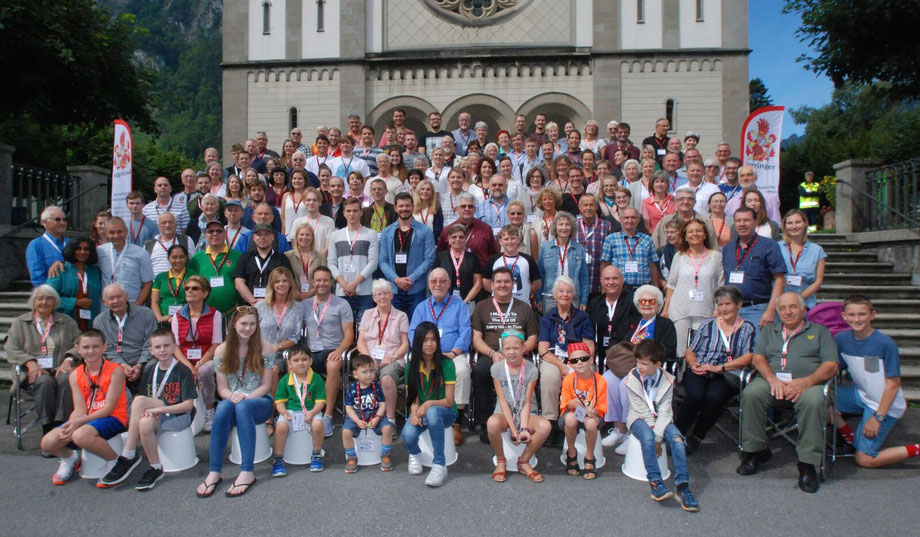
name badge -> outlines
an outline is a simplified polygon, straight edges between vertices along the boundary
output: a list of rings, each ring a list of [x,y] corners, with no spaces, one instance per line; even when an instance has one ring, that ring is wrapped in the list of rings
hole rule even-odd
[[[266,287],[254,287],[253,290],[253,296],[256,298],[265,298],[266,294]]]
[[[385,351],[384,347],[379,347],[374,347],[371,351],[371,357],[376,360],[381,361],[385,358]]]
[[[395,256],[395,263],[398,264],[406,264],[407,262],[407,253],[396,253]]]
[[[319,337],[315,338],[310,337],[309,347],[312,352],[319,352],[323,351],[323,347],[322,342]]]
[[[584,421],[586,417],[586,408],[582,406],[577,406],[574,412],[575,419],[580,422],[584,422]]]
[[[666,149],[657,149],[657,154],[658,156],[662,156],[666,154]]]
[[[689,290],[689,300],[692,302],[704,302],[704,293],[701,291],[693,290]]]
[[[638,262],[634,261],[629,261],[625,263],[625,271],[631,273],[638,273],[639,271],[638,266]]]
[[[37,362],[40,368],[45,369],[52,369],[54,360],[53,356],[41,356],[37,358]]]
[[[776,376],[780,381],[785,382],[790,382],[793,380],[791,372],[776,372]]]
[[[91,312],[90,310],[82,309],[78,309],[78,314],[80,319],[91,320]]]
[[[370,438],[369,434],[366,431],[361,434],[359,434],[356,440],[356,445],[357,451],[365,453],[370,453],[375,451],[375,442],[373,438]]]
[[[500,227],[494,227],[492,228],[494,237],[499,237],[499,234],[502,228]]]
[[[439,336],[439,338],[443,339],[443,328],[438,328]]]
[[[191,361],[199,361],[202,357],[202,349],[198,348],[189,348],[186,353],[186,357]]]
[[[168,307],[168,315],[172,316],[179,312],[181,310],[181,306],[177,305],[172,305]]]
[[[344,265],[343,272],[346,274],[353,274],[357,272],[356,264],[352,263],[347,263]]]
[[[802,276],[798,275],[786,274],[786,284],[793,286],[797,286],[797,287],[802,285]]]
[[[585,256],[585,260],[587,264],[589,264],[593,263],[593,258],[591,254],[586,252]]]
[[[306,282],[305,282],[301,284],[301,291],[304,292],[308,292],[310,289],[310,284]]]
[[[559,358],[568,358],[568,354],[567,350],[562,348],[558,343],[555,347],[555,349],[554,354]]]
[[[528,223],[532,223],[536,220],[537,216],[538,215],[533,214],[529,214],[526,218]]]
[[[218,277],[210,277],[209,281],[211,288],[216,288],[223,287],[224,285],[224,279],[223,275]]]
[[[744,271],[731,271],[729,278],[729,283],[740,284],[744,283]]]
[[[291,411],[291,422],[290,427],[292,432],[300,431],[306,429],[305,417],[304,412],[300,411]]]
[[[610,337],[608,336],[604,336],[602,339],[602,346],[606,348],[609,347],[610,343]]]
[[[459,289],[455,289],[452,294],[455,297],[459,299],[462,299],[462,297]]]

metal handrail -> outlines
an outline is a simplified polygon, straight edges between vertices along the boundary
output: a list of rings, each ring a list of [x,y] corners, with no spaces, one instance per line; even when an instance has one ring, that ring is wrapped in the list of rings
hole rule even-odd
[[[33,217],[10,230],[0,235],[0,240],[28,226],[35,224],[40,217],[40,214]],[[62,206],[96,189],[107,185],[103,183],[99,183],[67,199],[60,202],[61,207]]]
[[[917,227],[920,227],[920,222],[919,222],[897,210],[892,207],[878,198],[872,195],[867,192],[856,187],[847,181],[837,178],[835,182],[837,183],[846,185],[858,193],[873,200]]]

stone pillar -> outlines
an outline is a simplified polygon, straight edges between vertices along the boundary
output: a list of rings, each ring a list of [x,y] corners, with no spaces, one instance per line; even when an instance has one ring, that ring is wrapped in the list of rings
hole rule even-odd
[[[285,26],[286,45],[285,50],[285,58],[290,61],[299,61],[302,57],[302,31],[303,3],[299,1],[286,1]]]
[[[0,143],[0,207],[4,207],[8,210],[0,211],[0,229],[11,225],[11,212],[9,209],[12,205],[12,174],[11,169],[12,161],[12,157],[15,152],[15,147]]]
[[[593,100],[590,104],[593,116],[600,125],[600,136],[606,137],[606,123],[612,120],[622,121],[621,98],[621,81],[620,70],[621,60],[614,55],[620,48],[620,7],[619,2],[594,1],[592,6],[593,12],[592,65]]]
[[[340,57],[349,61],[338,65],[338,70],[340,93],[340,103],[339,108],[340,120],[339,125],[347,131],[348,116],[355,113],[359,114],[364,122],[368,121],[368,113],[366,83],[366,54],[367,34],[366,27],[367,21],[365,0],[342,0],[339,7],[340,27]]]
[[[110,206],[110,199],[108,186],[110,181],[111,171],[97,166],[68,166],[67,170],[69,174],[80,177],[80,192],[89,192],[75,200],[72,206],[76,212],[77,219],[75,223],[77,229],[87,232],[91,230],[96,212]]]
[[[834,165],[837,179],[845,181],[849,184],[838,183],[836,187],[835,225],[837,233],[847,234],[863,230],[864,222],[864,210],[867,197],[860,191],[866,191],[866,172],[882,165],[882,161],[872,160],[850,159]]]
[[[661,13],[662,11],[662,49],[667,50],[675,50],[680,48],[680,6],[681,2],[678,0],[662,0]]]
[[[224,163],[231,163],[231,146],[235,143],[242,143],[246,139],[248,128],[246,105],[248,101],[247,76],[246,68],[239,65],[248,61],[248,37],[249,33],[248,0],[224,0],[222,15],[222,59],[223,63],[222,90],[223,97],[222,101],[222,144],[221,155]]]

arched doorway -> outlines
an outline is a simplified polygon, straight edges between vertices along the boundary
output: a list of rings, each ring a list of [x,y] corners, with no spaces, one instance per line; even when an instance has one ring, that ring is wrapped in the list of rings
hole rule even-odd
[[[386,126],[392,122],[393,111],[399,107],[406,112],[405,126],[420,136],[428,130],[428,114],[437,109],[428,102],[415,96],[396,96],[381,102],[368,114],[367,123],[374,127],[378,141]]]
[[[567,94],[559,93],[546,93],[535,96],[523,103],[517,112],[526,116],[527,120],[527,129],[532,132],[536,113],[545,113],[548,121],[557,123],[561,135],[566,121],[573,121],[578,131],[583,131],[586,122],[592,117],[590,109],[578,99]]]
[[[494,96],[485,94],[472,94],[458,98],[445,108],[442,117],[445,130],[454,130],[458,128],[458,117],[461,112],[466,112],[470,114],[472,119],[471,129],[475,127],[475,123],[482,121],[488,125],[488,140],[495,140],[497,132],[502,129],[510,130],[513,126],[514,120],[514,110],[502,100]]]

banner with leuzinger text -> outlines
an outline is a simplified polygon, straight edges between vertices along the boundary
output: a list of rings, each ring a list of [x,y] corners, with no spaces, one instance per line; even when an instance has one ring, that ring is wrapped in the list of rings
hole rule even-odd
[[[769,106],[760,108],[749,115],[742,127],[742,138],[741,143],[743,164],[753,166],[758,176],[756,182],[758,189],[765,193],[777,194],[780,178],[780,145],[782,137],[782,128],[785,106]]]

